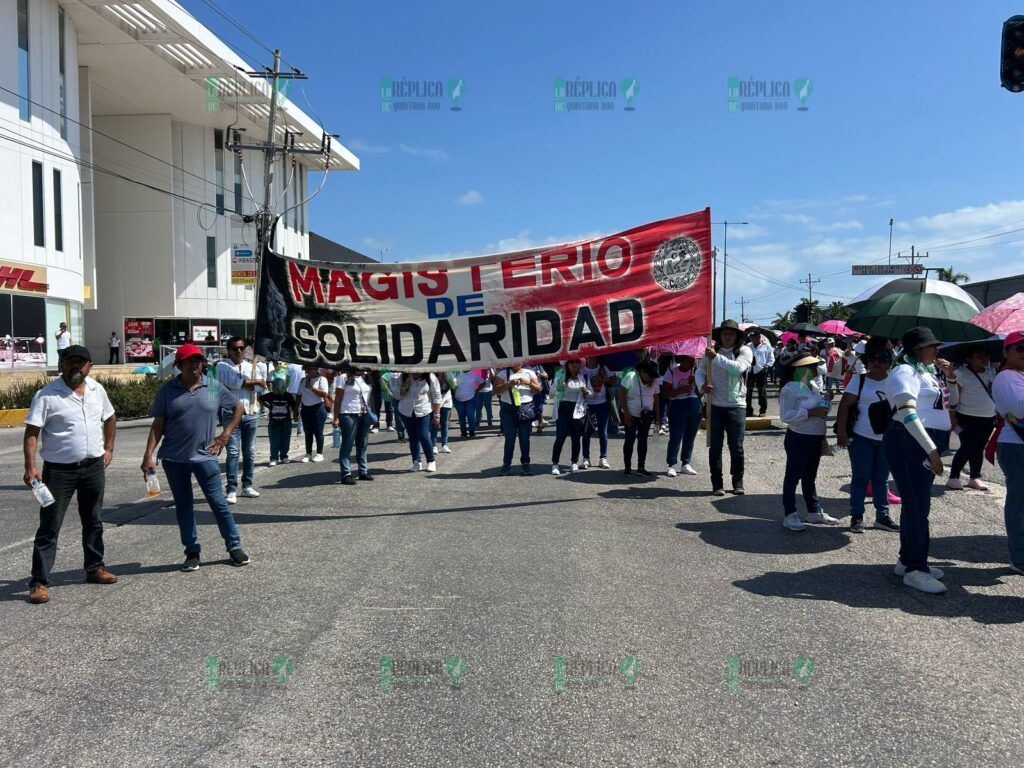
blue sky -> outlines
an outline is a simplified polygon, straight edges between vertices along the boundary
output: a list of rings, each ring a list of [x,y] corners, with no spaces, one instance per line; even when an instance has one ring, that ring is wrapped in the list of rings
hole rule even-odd
[[[711,205],[714,220],[749,221],[750,226],[729,226],[729,303],[747,297],[749,319],[766,320],[807,294],[797,281],[813,273],[821,300],[852,296],[873,284],[872,278],[849,277],[849,265],[887,260],[890,216],[894,218],[893,252],[916,245],[932,253],[925,266],[953,266],[977,279],[1024,272],[1024,230],[1024,208],[1019,157],[1009,154],[1024,134],[1024,97],[999,88],[998,64],[1001,23],[1024,8],[1011,2],[679,2],[616,3],[604,2],[335,2],[291,0],[286,7],[269,0],[218,0],[222,7],[311,78],[302,85],[316,113],[362,160],[360,172],[334,174],[310,210],[312,230],[376,257],[384,247],[389,261],[476,254],[615,231]],[[553,91],[554,77],[589,80],[637,79],[636,109],[601,112],[555,113]],[[382,112],[379,88],[381,76],[413,81],[463,79],[462,109],[425,112]],[[728,112],[728,77],[773,81],[811,80],[813,89],[802,112],[793,98],[786,111]],[[200,0],[179,0],[198,18],[253,59],[268,63],[270,57]],[[713,240],[722,247],[722,227],[714,228]],[[310,112],[297,89],[290,96]]]

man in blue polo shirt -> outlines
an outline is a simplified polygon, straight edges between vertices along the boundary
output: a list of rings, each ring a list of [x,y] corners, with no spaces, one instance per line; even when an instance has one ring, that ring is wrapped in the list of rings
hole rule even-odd
[[[188,343],[178,348],[174,360],[181,373],[158,390],[151,413],[154,418],[141,467],[144,474],[155,470],[154,452],[162,438],[163,442],[157,457],[161,460],[175,503],[177,520],[186,557],[182,571],[196,571],[200,563],[200,548],[194,511],[191,479],[195,477],[215,517],[233,565],[245,566],[251,561],[244,551],[220,481],[220,469],[217,457],[224,448],[241,419],[244,407],[231,392],[214,378],[202,375],[206,359],[200,347]],[[220,434],[215,434],[221,408],[232,413]]]

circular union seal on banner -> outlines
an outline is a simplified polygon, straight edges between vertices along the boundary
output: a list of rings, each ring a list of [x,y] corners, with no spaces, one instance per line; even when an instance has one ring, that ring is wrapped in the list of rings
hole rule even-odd
[[[677,292],[686,290],[695,282],[701,271],[702,259],[698,244],[691,237],[681,236],[666,241],[659,246],[652,260],[652,274],[657,283],[664,289]]]

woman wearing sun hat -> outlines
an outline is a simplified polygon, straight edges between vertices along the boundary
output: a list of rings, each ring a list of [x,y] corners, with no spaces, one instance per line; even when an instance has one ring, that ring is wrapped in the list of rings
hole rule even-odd
[[[999,465],[1005,476],[1007,490],[1004,508],[1004,515],[1012,568],[1015,572],[1024,575],[1024,332],[1016,331],[1007,335],[1004,344],[1005,363],[1002,371],[995,377],[992,392],[997,412],[1006,421],[999,433],[997,444],[997,454]]]
[[[780,390],[780,418],[788,426],[784,441],[786,465],[782,489],[784,515],[783,526],[789,530],[803,531],[805,522],[836,525],[838,520],[822,511],[816,492],[816,481],[826,429],[826,420],[829,410],[829,403],[822,390],[814,382],[821,359],[811,354],[803,354],[792,361],[793,379]],[[796,509],[796,487],[799,481],[806,508],[806,515],[800,515]]]
[[[902,337],[902,351],[887,379],[886,394],[894,415],[882,439],[885,455],[902,500],[899,561],[895,568],[896,575],[902,576],[906,586],[931,594],[943,593],[947,589],[939,580],[944,576],[940,569],[929,566],[927,561],[930,541],[929,520],[932,482],[944,472],[938,446],[950,429],[945,390],[935,372],[939,341],[928,327],[920,326],[909,330]]]

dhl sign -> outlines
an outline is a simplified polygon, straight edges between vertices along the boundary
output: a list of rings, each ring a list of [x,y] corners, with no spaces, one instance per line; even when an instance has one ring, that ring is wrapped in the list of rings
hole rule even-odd
[[[0,261],[0,290],[28,293],[47,293],[48,287],[46,280],[46,267],[24,264],[14,262]]]

